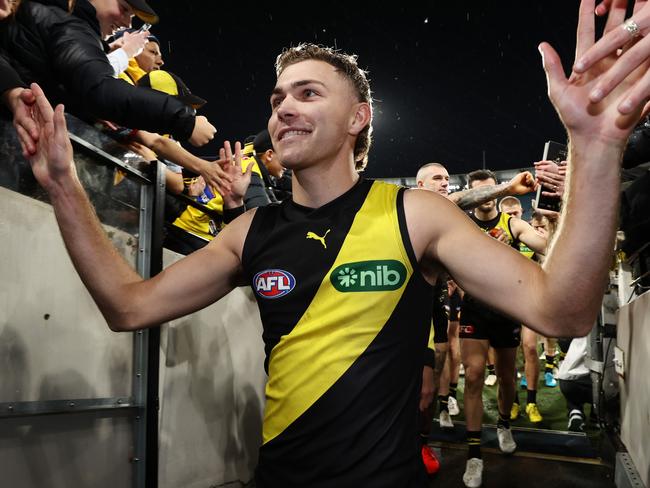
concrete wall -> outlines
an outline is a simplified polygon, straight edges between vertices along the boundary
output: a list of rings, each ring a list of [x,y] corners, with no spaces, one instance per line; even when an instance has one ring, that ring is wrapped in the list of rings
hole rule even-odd
[[[630,303],[621,307],[618,314],[618,326],[617,339],[618,347],[624,351],[625,377],[621,381],[621,438],[628,450],[631,458],[645,485],[650,487],[650,330],[650,292],[646,292]]]
[[[261,442],[261,431],[265,376],[263,369],[263,347],[258,309],[249,288],[235,290],[215,304],[199,312],[163,326],[161,337],[160,384],[161,388],[159,480],[159,488],[202,488],[230,483],[246,483],[252,479],[257,460],[257,450]],[[181,257],[165,250],[164,259],[166,267]]]
[[[87,399],[105,397],[130,397],[131,390],[133,338],[131,334],[115,334],[110,331],[72,266],[57,228],[51,206],[20,194],[0,187],[0,403],[29,402],[70,399]],[[42,487],[86,487],[109,488],[130,486],[133,471],[131,461],[133,444],[132,421],[126,414],[116,413],[110,416],[95,412],[36,417],[0,418],[0,485],[15,488]],[[130,260],[134,261],[137,243],[132,236],[113,229],[112,240]]]

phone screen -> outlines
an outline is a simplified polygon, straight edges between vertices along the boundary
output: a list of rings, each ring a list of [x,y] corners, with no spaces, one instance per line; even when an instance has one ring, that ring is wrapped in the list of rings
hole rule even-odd
[[[552,141],[546,141],[544,149],[543,160],[549,160],[554,162],[559,165],[563,164],[567,157],[567,146],[563,144]],[[539,185],[536,195],[535,202],[535,208],[560,212],[561,200],[559,197],[553,197],[542,194],[542,191],[550,191],[552,190],[543,185]]]

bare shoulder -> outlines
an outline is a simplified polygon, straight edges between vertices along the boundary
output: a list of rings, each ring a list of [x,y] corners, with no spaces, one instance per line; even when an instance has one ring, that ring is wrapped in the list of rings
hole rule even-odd
[[[404,210],[409,234],[416,256],[420,260],[426,250],[432,246],[446,230],[460,222],[471,223],[470,219],[454,204],[444,197],[434,192],[412,189],[405,192],[404,199]]]
[[[244,244],[253,219],[258,209],[254,208],[247,211],[228,224],[205,249],[219,253],[227,252],[233,254],[240,262]]]

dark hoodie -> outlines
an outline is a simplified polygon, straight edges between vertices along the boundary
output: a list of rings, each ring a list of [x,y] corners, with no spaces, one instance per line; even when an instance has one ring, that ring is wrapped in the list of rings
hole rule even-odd
[[[174,98],[163,93],[137,88],[113,77],[113,70],[106,56],[95,9],[87,0],[77,0],[73,13],[67,13],[67,0],[30,0],[22,3],[14,18],[0,24],[0,42],[23,80],[27,82],[38,82],[53,103],[65,103],[67,111],[85,119],[104,119],[114,121],[121,125],[162,133],[170,133],[178,140],[187,140],[193,131],[195,118],[190,108]]]

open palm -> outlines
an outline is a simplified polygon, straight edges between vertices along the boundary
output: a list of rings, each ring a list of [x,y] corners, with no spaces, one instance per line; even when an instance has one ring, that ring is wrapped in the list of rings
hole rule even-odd
[[[68,136],[63,105],[58,105],[54,111],[42,90],[37,84],[32,84],[31,88],[35,96],[36,101],[32,109],[32,116],[38,128],[40,136],[36,146],[36,150],[29,158],[32,170],[38,182],[46,189],[50,189],[60,176],[67,175],[74,170],[72,145]]]
[[[543,43],[540,47],[544,60],[549,89],[549,96],[562,120],[570,134],[591,138],[599,138],[616,143],[624,144],[631,131],[636,124],[644,106],[641,102],[629,112],[623,115],[618,108],[627,98],[629,92],[635,84],[648,70],[650,64],[647,60],[617,83],[607,95],[597,103],[592,103],[591,94],[598,85],[616,66],[621,56],[616,52],[602,58],[583,73],[573,73],[569,78],[565,76],[559,56],[550,45]],[[580,58],[582,54],[595,44],[594,0],[583,0],[580,7],[576,52],[576,59]],[[606,33],[619,26],[622,20],[620,9],[613,9],[610,13],[605,31]]]

